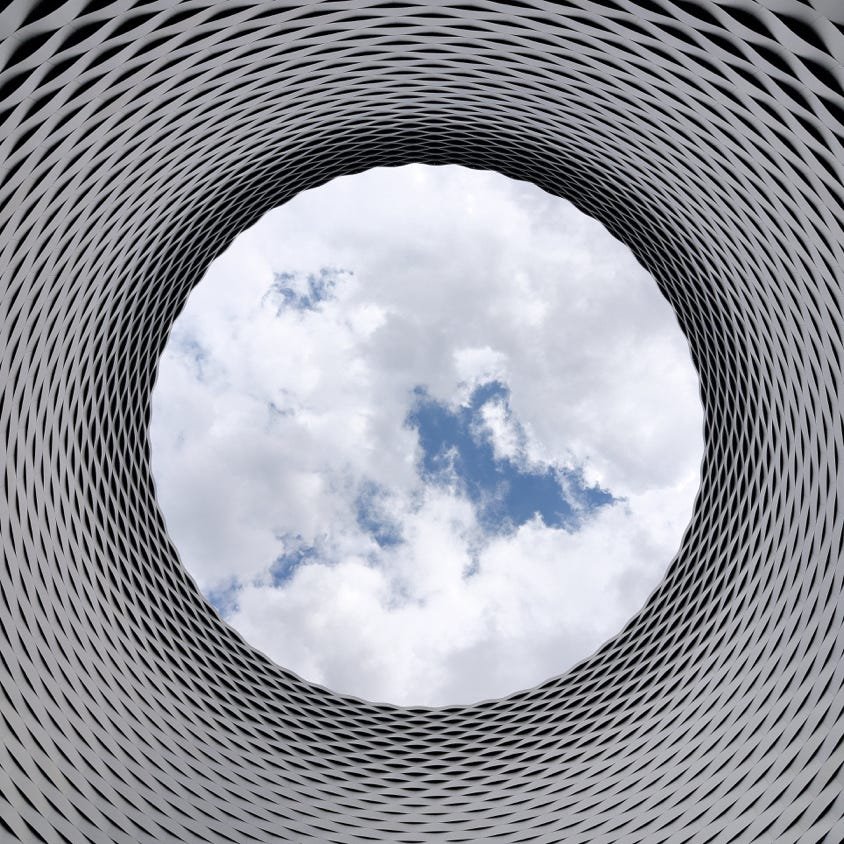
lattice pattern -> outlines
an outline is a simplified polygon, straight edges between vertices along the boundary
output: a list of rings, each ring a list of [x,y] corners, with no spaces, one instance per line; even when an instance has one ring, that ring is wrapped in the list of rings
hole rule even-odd
[[[844,8],[839,0],[467,0],[463,2],[278,2],[13,0],[0,11],[1,190],[0,423],[5,447],[0,495],[0,840],[52,842],[369,842],[844,841],[842,466],[842,187]],[[155,503],[147,443],[150,389],[169,326],[210,260],[262,212],[335,175],[414,161],[492,168],[569,198],[631,246],[675,307],[701,376],[706,418],[706,456],[696,514],[664,582],[623,632],[577,668],[530,691],[476,706],[409,710],[350,699],[307,684],[256,653],[214,615],[178,562]]]

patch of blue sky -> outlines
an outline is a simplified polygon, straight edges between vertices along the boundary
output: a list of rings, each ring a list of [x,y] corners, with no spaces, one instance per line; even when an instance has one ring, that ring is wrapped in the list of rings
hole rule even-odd
[[[480,526],[489,534],[510,532],[539,515],[546,526],[576,531],[586,516],[617,501],[610,492],[596,485],[588,486],[580,468],[550,466],[532,467],[524,460],[496,456],[492,439],[482,413],[484,405],[492,401],[502,403],[511,419],[509,387],[499,381],[490,381],[475,388],[466,404],[455,408],[430,396],[425,387],[416,387],[414,405],[405,423],[416,430],[421,451],[419,474],[425,482],[456,487],[473,503]],[[524,431],[516,424],[519,439],[525,443]]]
[[[401,527],[397,522],[390,517],[385,508],[385,500],[388,492],[379,485],[371,481],[366,481],[361,485],[355,502],[356,520],[359,527],[373,538],[380,548],[386,548],[393,547],[403,542]]]
[[[284,535],[277,537],[283,541],[285,549],[270,565],[268,582],[270,586],[279,587],[289,582],[297,570],[306,563],[319,557],[319,552],[316,546],[304,543],[302,536],[298,535]]]
[[[332,267],[322,267],[316,274],[310,273],[303,275],[293,272],[274,273],[274,279],[266,296],[275,301],[279,315],[285,308],[300,311],[316,310],[319,304],[333,297],[340,277],[348,274],[348,270]]]
[[[266,586],[281,587],[290,581],[297,570],[303,565],[319,557],[317,546],[304,543],[303,538],[297,534],[278,534],[277,538],[283,543],[284,551],[276,557],[270,565],[267,574],[255,578],[250,582],[254,586],[262,587]],[[223,618],[227,618],[239,611],[239,595],[244,585],[243,581],[233,577],[218,583],[204,591],[206,598]]]
[[[238,609],[238,598],[242,585],[236,578],[232,578],[224,582],[217,584],[215,587],[205,590],[204,594],[209,602],[217,611],[221,617],[226,618],[234,614]]]

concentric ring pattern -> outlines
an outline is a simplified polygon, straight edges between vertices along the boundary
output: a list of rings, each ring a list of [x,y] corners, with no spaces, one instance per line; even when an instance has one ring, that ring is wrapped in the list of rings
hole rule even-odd
[[[399,0],[303,3],[193,0],[11,0],[0,11],[2,190],[0,209],[3,476],[0,485],[0,840],[34,842],[595,842],[843,842],[844,564],[842,549],[842,187],[844,7],[838,0],[470,0],[430,4]],[[336,175],[412,161],[495,169],[569,198],[629,245],[658,280],[686,332],[701,380],[706,419],[706,456],[695,516],[663,583],[623,632],[575,669],[530,691],[475,706],[408,710],[351,699],[305,683],[252,650],[203,602],[167,537],[150,478],[147,427],[156,363],[173,319],[210,260],[264,211]]]

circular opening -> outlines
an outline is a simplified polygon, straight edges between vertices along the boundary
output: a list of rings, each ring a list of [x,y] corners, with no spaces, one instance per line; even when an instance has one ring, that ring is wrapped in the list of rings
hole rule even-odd
[[[627,248],[567,202],[492,172],[414,165],[339,178],[267,214],[211,266],[172,329],[153,397],[152,464],[161,506],[183,562],[211,603],[245,638],[281,665],[338,691],[400,704],[443,705],[502,696],[561,673],[618,631],[658,584],[691,515],[702,453],[702,412],[688,347],[670,307]]]

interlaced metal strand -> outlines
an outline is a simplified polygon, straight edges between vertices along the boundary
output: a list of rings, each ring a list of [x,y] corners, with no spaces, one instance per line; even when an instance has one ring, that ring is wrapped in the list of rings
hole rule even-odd
[[[32,842],[628,842],[843,841],[844,563],[842,556],[842,185],[844,8],[839,0],[525,0],[518,2],[279,2],[11,0],[0,11],[0,375],[3,472],[0,489],[0,840]],[[675,308],[700,375],[706,422],[703,478],[693,520],[662,584],[621,634],[572,670],[529,691],[473,706],[404,709],[352,699],[309,684],[271,663],[224,624],[199,594],[167,536],[149,471],[149,396],[170,325],[210,261],[263,212],[334,176],[413,161],[493,169],[567,197],[631,247]]]

